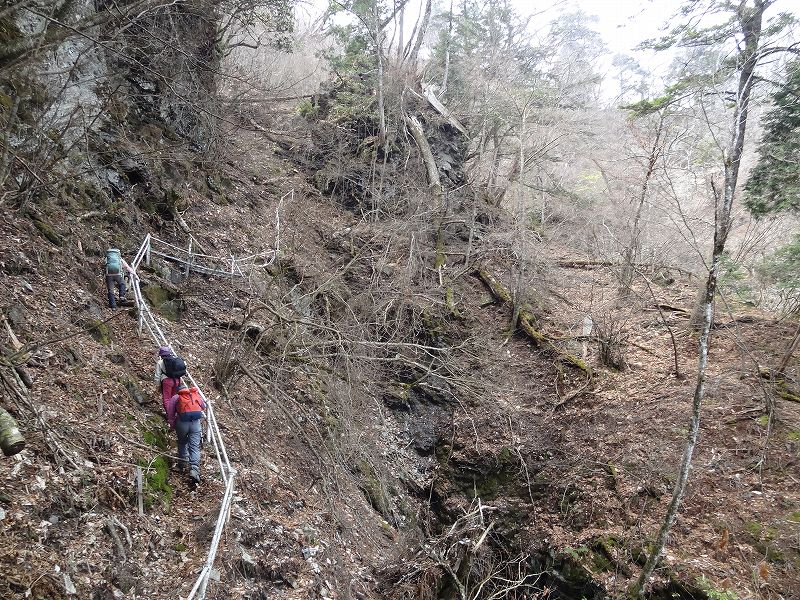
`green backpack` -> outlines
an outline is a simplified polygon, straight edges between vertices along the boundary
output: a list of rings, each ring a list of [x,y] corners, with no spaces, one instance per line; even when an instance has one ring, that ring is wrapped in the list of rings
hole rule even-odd
[[[106,275],[117,275],[121,273],[122,266],[121,265],[121,254],[119,250],[114,248],[106,250],[105,261]]]

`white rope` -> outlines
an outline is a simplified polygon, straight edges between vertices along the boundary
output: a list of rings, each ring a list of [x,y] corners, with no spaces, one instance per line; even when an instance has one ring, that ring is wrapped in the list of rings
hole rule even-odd
[[[186,600],[204,600],[223,530],[229,515],[232,502],[236,470],[231,466],[211,402],[204,394],[191,375],[187,372],[186,377],[199,392],[207,406],[208,428],[209,436],[213,444],[225,488],[214,532],[205,563]],[[170,346],[168,341],[142,295],[137,270],[146,255],[159,253],[151,248],[152,242],[156,241],[169,245],[147,234],[131,265],[131,284],[134,294],[134,298],[139,314],[139,327],[141,333],[142,325],[146,325],[149,333],[158,346]],[[186,265],[186,261],[173,258],[173,259]],[[199,255],[192,255],[193,259]]]
[[[205,593],[211,573],[215,556],[220,542],[222,533],[227,520],[228,513],[233,497],[233,481],[236,473],[235,469],[230,471],[230,478],[220,509],[206,564],[204,568],[205,576],[197,579],[202,580],[197,598],[201,600],[205,597]],[[187,600],[191,600],[194,597],[190,595]]]
[[[171,261],[185,265],[191,270],[205,274],[235,277],[243,277],[246,270],[256,266],[256,262],[263,259],[259,266],[263,268],[270,265],[276,260],[280,247],[280,210],[285,199],[289,198],[290,203],[294,198],[294,189],[280,197],[276,210],[276,226],[275,248],[247,256],[225,258],[194,252],[189,249],[183,248],[148,234],[143,243],[132,264],[132,269],[136,270],[143,259],[151,253]],[[154,244],[160,249],[153,249]],[[198,260],[206,264],[198,264]]]

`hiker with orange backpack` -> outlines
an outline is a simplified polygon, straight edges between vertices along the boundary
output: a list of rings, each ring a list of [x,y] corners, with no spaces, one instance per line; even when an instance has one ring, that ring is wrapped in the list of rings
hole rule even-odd
[[[178,437],[179,470],[184,470],[188,460],[190,482],[192,486],[196,486],[200,481],[200,451],[202,436],[201,420],[204,415],[206,404],[202,397],[198,388],[194,387],[190,388],[182,382],[178,386],[176,392],[166,403],[167,418],[170,428],[175,429]]]
[[[163,346],[159,348],[158,354],[159,358],[156,364],[154,379],[162,396],[162,402],[166,415],[168,400],[173,397],[178,386],[181,382],[181,378],[186,374],[186,365],[184,360],[180,357],[176,355],[170,346]]]

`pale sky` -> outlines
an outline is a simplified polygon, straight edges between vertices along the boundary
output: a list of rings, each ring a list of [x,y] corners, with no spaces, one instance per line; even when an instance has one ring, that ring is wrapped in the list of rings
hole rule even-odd
[[[599,32],[613,53],[631,54],[634,47],[646,39],[657,37],[663,24],[669,21],[682,2],[672,0],[650,1],[644,0],[568,0],[558,4],[555,12],[579,9],[588,14],[599,17],[593,28]],[[511,0],[521,14],[529,12],[534,3],[529,0]]]
[[[605,75],[604,94],[609,99],[613,97],[618,84],[612,78],[614,72],[611,63],[615,54],[626,54],[634,57],[646,71],[654,75],[656,89],[660,84],[658,77],[664,74],[675,53],[669,52],[635,51],[635,47],[645,40],[659,37],[669,22],[683,4],[681,0],[509,0],[520,16],[534,15],[530,26],[533,31],[545,31],[547,27],[560,13],[580,10],[588,15],[598,17],[591,25],[601,36],[608,48],[610,54],[598,62],[598,70]],[[323,12],[330,0],[306,0],[299,9],[298,15],[302,21],[311,21]],[[410,0],[405,16],[406,40],[410,34],[417,16],[424,6],[425,0]],[[796,6],[798,0],[778,0],[767,16],[783,10],[800,14]],[[434,10],[446,10],[449,6],[449,0],[435,0]],[[456,6],[459,0],[453,0]]]
[[[601,59],[596,66],[597,70],[606,75],[601,89],[606,100],[611,100],[618,92],[618,84],[612,77],[615,71],[612,66],[613,55],[622,54],[633,56],[644,69],[656,76],[664,73],[672,58],[673,52],[636,51],[636,47],[645,40],[660,37],[664,24],[669,22],[681,4],[680,0],[559,0],[547,3],[542,3],[535,0],[510,0],[520,15],[542,13],[534,17],[533,21],[545,26],[561,13],[572,12],[579,10],[597,19],[590,27],[598,32],[607,46],[609,54]]]
[[[668,20],[681,4],[680,0],[553,0],[544,2],[539,0],[510,0],[519,15],[523,16],[538,13],[532,25],[544,25],[554,19],[559,13],[579,9],[590,15],[595,15],[600,19],[594,26],[614,53],[627,53],[642,40],[656,36],[661,25]],[[298,7],[298,14],[311,16],[300,18],[309,21],[323,12],[329,0],[306,0]],[[410,0],[406,16],[406,27],[410,32],[418,13],[424,2],[423,0]],[[447,0],[438,0],[439,10],[446,10],[449,4]]]
[[[538,15],[532,20],[532,28],[544,27],[562,12],[571,12],[578,9],[589,15],[598,16],[598,21],[592,25],[601,35],[608,46],[611,53],[635,54],[638,60],[645,58],[643,53],[634,53],[632,49],[643,40],[657,36],[662,25],[667,22],[680,5],[680,0],[553,0],[543,2],[539,0],[511,0],[512,4],[520,15],[525,16],[532,14]],[[328,0],[307,0],[298,7],[298,15],[302,21],[311,21],[322,13],[328,4]],[[424,0],[410,0],[405,19],[406,38],[410,33],[419,11],[424,4]],[[439,10],[445,10],[449,5],[448,0],[439,0]]]

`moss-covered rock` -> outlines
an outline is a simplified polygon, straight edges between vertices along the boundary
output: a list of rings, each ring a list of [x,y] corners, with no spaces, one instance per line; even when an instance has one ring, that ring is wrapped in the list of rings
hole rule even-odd
[[[155,309],[160,314],[169,320],[175,322],[179,320],[186,308],[185,303],[177,294],[164,287],[154,283],[149,283],[142,288],[142,294]]]
[[[169,464],[166,458],[162,456],[159,456],[150,461],[139,459],[136,464],[142,467],[144,476],[143,485],[143,504],[148,510],[160,502],[165,510],[169,510],[174,491],[169,482]]]
[[[170,448],[170,434],[165,422],[162,418],[156,417],[151,417],[147,422],[147,428],[142,432],[142,436],[145,443],[154,447],[160,450],[166,450]]]
[[[0,18],[0,65],[4,59],[15,57],[17,47],[24,36],[13,20],[7,16]]]
[[[34,225],[44,237],[57,246],[62,246],[64,242],[63,237],[54,229],[52,225],[41,218],[42,217],[35,216],[31,219]]]
[[[88,331],[92,338],[104,345],[109,345],[112,338],[112,329],[103,321],[96,319],[88,319],[83,322],[83,326],[86,331]]]
[[[753,547],[761,554],[762,554],[767,562],[785,562],[786,558],[784,552],[776,543],[779,531],[777,527],[771,526],[765,526],[755,521],[751,521],[744,524],[744,528],[746,533],[746,537]]]
[[[137,382],[131,377],[127,376],[120,379],[120,384],[127,390],[131,397],[137,404],[142,405],[146,403],[146,397],[143,391]]]
[[[467,481],[463,489],[468,498],[479,497],[484,500],[494,500],[504,491],[516,495],[519,490],[512,490],[508,488],[518,488],[522,483],[519,478],[521,477],[519,459],[512,449],[503,447],[492,460],[493,464],[484,465],[479,471],[473,472],[472,481]]]
[[[359,486],[365,494],[369,502],[376,511],[386,519],[391,518],[389,500],[383,485],[373,467],[367,460],[360,460],[357,465],[357,470],[360,477]]]
[[[173,494],[173,488],[169,482],[169,472],[170,462],[165,456],[159,455],[149,460],[139,459],[136,464],[142,468],[144,476],[143,486],[144,504],[148,510],[160,502],[165,510],[169,510]],[[156,417],[151,417],[146,423],[145,427],[141,432],[143,442],[157,450],[166,451],[171,447],[170,434],[163,419]]]

